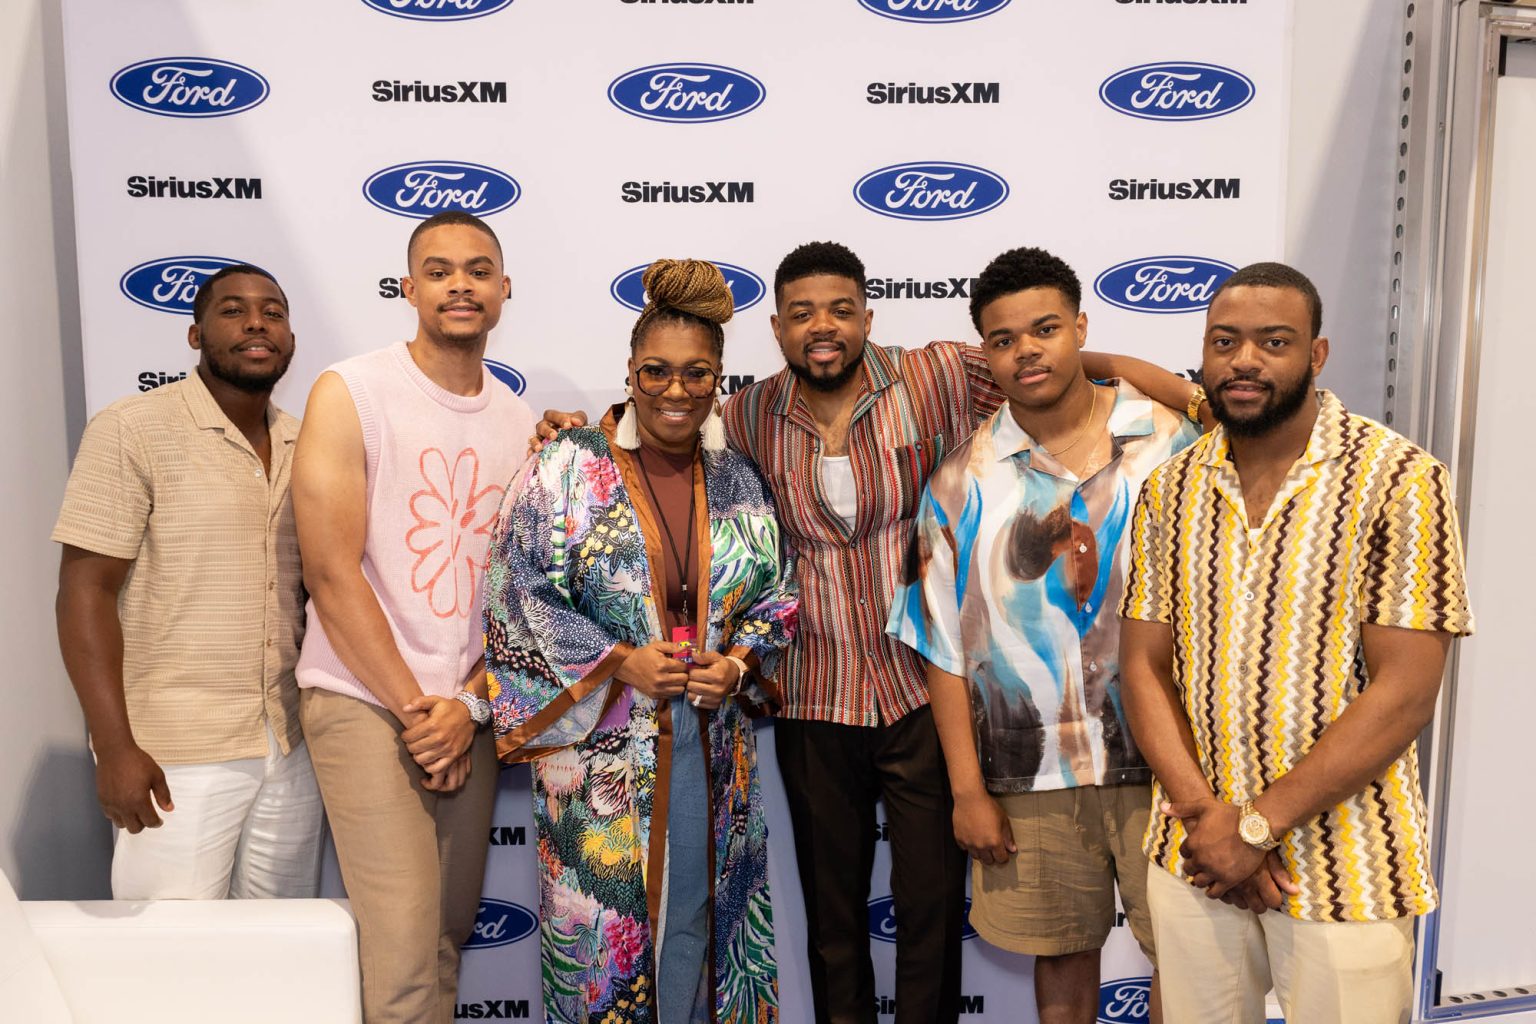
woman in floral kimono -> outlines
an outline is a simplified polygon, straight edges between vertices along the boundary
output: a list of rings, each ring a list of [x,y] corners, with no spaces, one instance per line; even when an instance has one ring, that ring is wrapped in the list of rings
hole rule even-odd
[[[777,986],[766,865],[766,837],[750,717],[777,702],[768,672],[793,634],[796,604],[768,490],[749,461],[726,447],[716,404],[725,319],[731,317],[732,299],[718,268],[700,261],[657,261],[643,278],[651,299],[633,328],[627,403],[594,427],[565,431],[533,458],[502,508],[487,572],[487,662],[499,751],[504,761],[531,760],[540,871],[544,1001],[548,1020],[586,1024],[752,1024],[777,1021]]]

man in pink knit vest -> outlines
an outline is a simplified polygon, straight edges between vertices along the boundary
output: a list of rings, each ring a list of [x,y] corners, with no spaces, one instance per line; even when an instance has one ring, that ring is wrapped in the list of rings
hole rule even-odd
[[[482,220],[455,210],[424,220],[411,236],[402,291],[419,316],[415,338],[338,363],[321,375],[311,393],[294,460],[292,491],[309,600],[306,636],[297,671],[302,719],[358,927],[365,1021],[372,1024],[452,1020],[461,944],[470,934],[478,907],[497,774],[483,662],[481,574],[503,491],[522,460],[533,420],[526,405],[486,371],[482,358],[510,288],[498,239]]]

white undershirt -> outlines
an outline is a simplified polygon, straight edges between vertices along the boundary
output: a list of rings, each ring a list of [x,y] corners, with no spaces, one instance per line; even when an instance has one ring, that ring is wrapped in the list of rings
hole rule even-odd
[[[853,469],[849,456],[836,457],[822,456],[822,484],[828,503],[834,513],[839,516],[850,530],[854,527],[857,507],[857,492]]]

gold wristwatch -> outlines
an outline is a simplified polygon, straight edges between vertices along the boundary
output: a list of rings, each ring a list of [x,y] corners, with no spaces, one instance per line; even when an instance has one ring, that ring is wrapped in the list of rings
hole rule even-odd
[[[1199,407],[1208,401],[1208,396],[1202,385],[1196,385],[1185,411],[1187,418],[1197,426],[1202,425],[1199,416]]]
[[[1273,836],[1269,821],[1255,807],[1252,801],[1244,801],[1240,807],[1240,817],[1238,828],[1240,838],[1249,845],[1257,849],[1265,851],[1273,850],[1280,845],[1280,841]]]

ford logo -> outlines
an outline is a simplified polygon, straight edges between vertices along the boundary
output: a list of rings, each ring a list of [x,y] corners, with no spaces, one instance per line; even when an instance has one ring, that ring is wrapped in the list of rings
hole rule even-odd
[[[484,359],[485,368],[494,378],[504,384],[516,395],[522,395],[526,389],[526,379],[521,372],[506,364],[495,360]]]
[[[751,307],[763,299],[767,290],[764,281],[754,273],[741,267],[719,261],[711,261],[719,268],[725,278],[732,295],[735,310],[739,312]],[[610,285],[610,293],[620,304],[636,311],[643,311],[647,298],[641,281],[648,264],[632,268],[617,276]]]
[[[1225,262],[1195,257],[1165,256],[1131,260],[1112,267],[1100,274],[1094,284],[1094,291],[1105,301],[1119,308],[1146,313],[1186,313],[1205,309],[1210,303],[1215,291],[1238,268]]]
[[[482,17],[496,12],[508,6],[513,0],[362,0],[366,5],[375,10],[401,18],[425,21],[456,21]]]
[[[956,22],[972,20],[995,13],[1007,5],[1011,0],[858,0],[865,8],[877,14],[897,20],[912,22]]]
[[[1133,977],[1119,979],[1101,984],[1097,1024],[1145,1024],[1149,1019],[1150,977]]]
[[[159,259],[139,264],[125,273],[120,280],[120,289],[127,298],[147,308],[170,313],[192,315],[193,299],[203,281],[221,268],[246,262],[222,257],[184,256]]]
[[[517,181],[501,171],[482,165],[449,161],[426,161],[397,165],[377,172],[364,182],[363,191],[368,201],[378,208],[401,216],[423,219],[446,210],[460,210],[482,217],[504,210],[518,201],[522,191]]]
[[[1009,185],[1001,177],[980,167],[956,163],[935,162],[901,164],[880,169],[866,175],[854,185],[854,198],[867,209],[886,216],[911,220],[951,220],[978,215],[996,207],[1006,200],[1009,194]]]
[[[1182,121],[1205,119],[1225,115],[1246,106],[1254,97],[1255,87],[1251,80],[1239,72],[1216,65],[1197,63],[1155,63],[1126,69],[1105,79],[1099,89],[1100,98],[1108,106],[1127,115],[1144,119]]]
[[[470,939],[462,944],[462,949],[485,949],[511,944],[529,936],[538,929],[538,921],[533,913],[518,904],[482,897]]]
[[[607,94],[611,102],[625,112],[650,120],[686,123],[713,122],[741,116],[761,105],[766,95],[764,84],[750,74],[719,65],[696,63],[674,63],[644,67],[619,76],[610,83]]]
[[[232,115],[257,106],[267,98],[270,88],[266,79],[255,71],[234,63],[204,58],[174,57],[144,61],[121,69],[110,80],[111,91],[122,103],[139,110],[170,117],[203,118]]]
[[[871,900],[868,905],[869,921],[869,935],[876,940],[892,943],[896,942],[896,921],[893,897],[888,896]],[[971,900],[968,896],[965,900],[965,923],[962,929],[962,940],[968,940],[976,937],[977,933],[969,923]]]

